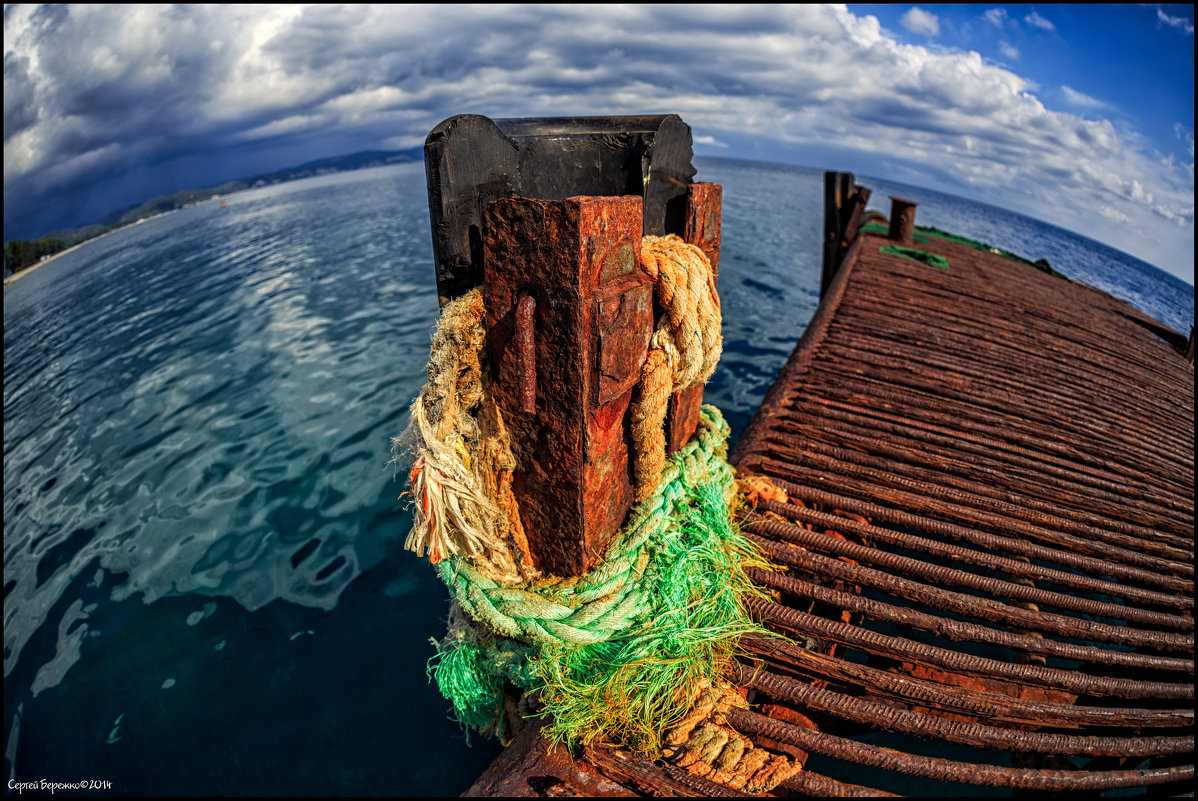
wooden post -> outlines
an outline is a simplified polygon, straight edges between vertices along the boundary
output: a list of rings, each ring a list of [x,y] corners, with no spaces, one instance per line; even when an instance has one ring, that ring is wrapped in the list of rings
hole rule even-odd
[[[891,208],[889,238],[903,244],[912,244],[914,240],[915,216],[916,203],[902,198],[891,196]]]
[[[619,530],[634,500],[627,415],[654,324],[651,280],[638,266],[643,214],[641,197],[574,197],[563,200],[503,199],[489,204],[483,216],[484,300],[487,311],[487,348],[494,383],[495,399],[510,433],[517,465],[512,486],[536,567],[557,576],[573,576],[589,570],[604,553],[613,535]]]

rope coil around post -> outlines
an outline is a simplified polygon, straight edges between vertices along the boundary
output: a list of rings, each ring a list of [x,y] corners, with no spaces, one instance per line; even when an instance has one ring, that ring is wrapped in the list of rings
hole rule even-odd
[[[635,498],[639,501],[649,496],[656,484],[665,460],[665,438],[663,427],[671,394],[707,380],[714,371],[722,351],[722,317],[714,272],[709,261],[700,248],[672,234],[663,237],[647,236],[642,241],[640,265],[653,281],[656,301],[666,311],[658,321],[641,374],[638,397],[634,400],[631,414],[634,451]]]
[[[433,342],[428,382],[412,405],[410,426],[393,444],[414,454],[410,480],[415,509],[413,529],[404,547],[429,557],[454,600],[446,636],[428,668],[464,726],[502,735],[512,703],[506,687],[524,689],[550,721],[545,731],[553,740],[584,744],[604,736],[651,760],[662,756],[667,737],[676,756],[695,737],[721,739],[722,749],[705,742],[683,765],[691,773],[732,777],[739,787],[772,787],[800,769],[783,757],[754,751],[751,742],[728,729],[723,714],[731,688],[723,678],[739,648],[740,635],[774,636],[749,617],[744,600],[763,595],[746,576],[745,567],[772,568],[731,522],[737,482],[726,460],[728,427],[716,407],[703,406],[694,438],[666,460],[663,426],[671,393],[708,379],[722,351],[720,307],[712,268],[701,250],[675,236],[644,238],[640,265],[654,280],[656,298],[662,309],[631,410],[636,505],[600,563],[582,577],[542,577],[533,569],[510,484],[515,465],[502,419],[493,401],[485,357],[482,295],[477,289],[446,305]]]

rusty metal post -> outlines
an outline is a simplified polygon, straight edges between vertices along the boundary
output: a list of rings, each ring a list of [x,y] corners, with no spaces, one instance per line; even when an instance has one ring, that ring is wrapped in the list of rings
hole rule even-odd
[[[865,187],[854,185],[852,189],[851,204],[847,210],[842,238],[841,260],[852,242],[856,237],[865,215],[866,208],[871,195],[871,190]]]
[[[820,298],[826,293],[860,227],[872,190],[856,185],[854,176],[850,173],[825,172],[824,234],[823,260],[821,271]]]
[[[566,577],[592,567],[625,519],[633,497],[627,412],[646,352],[656,313],[649,278],[639,268],[640,236],[673,233],[702,248],[714,265],[719,261],[721,189],[717,184],[693,184],[691,129],[676,115],[492,120],[478,115],[456,115],[437,126],[426,139],[425,158],[438,288],[442,304],[481,283],[487,308],[488,350],[496,400],[508,426],[518,464],[512,482],[534,561],[542,570]],[[700,385],[674,395],[666,414],[667,449],[672,452],[689,440],[696,427],[704,389]]]
[[[721,232],[722,186],[712,183],[694,183],[688,189],[683,238],[689,243],[698,246],[708,258],[717,277]],[[668,410],[666,424],[666,442],[667,454],[676,451],[690,440],[698,424],[700,408],[702,404],[704,388],[701,384],[672,394]]]
[[[889,238],[903,244],[912,244],[914,240],[915,214],[917,203],[890,195],[891,203]]]
[[[576,197],[559,200],[508,198],[489,203],[483,217],[482,244],[485,258],[484,299],[487,311],[487,344],[496,401],[510,433],[517,466],[513,478],[514,491],[536,566],[559,577],[578,575],[597,563],[634,502],[627,415],[654,324],[652,282],[639,266],[643,211],[641,197],[618,197]]]
[[[825,173],[824,214],[824,236],[820,291],[821,298],[830,284],[843,254],[842,242],[843,236],[842,209],[850,193],[854,178],[852,174],[829,171]]]

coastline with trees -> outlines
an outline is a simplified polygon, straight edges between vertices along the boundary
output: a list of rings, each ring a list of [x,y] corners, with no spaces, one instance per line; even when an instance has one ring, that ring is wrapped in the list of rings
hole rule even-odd
[[[35,240],[14,239],[4,242],[4,286],[38,267],[50,262],[56,257],[109,233],[179,209],[218,199],[246,190],[314,176],[415,161],[423,158],[423,148],[413,148],[405,151],[366,151],[313,161],[298,166],[248,178],[231,180],[216,186],[198,189],[186,189],[153,198],[131,208],[116,212],[106,221],[78,228],[55,231]]]

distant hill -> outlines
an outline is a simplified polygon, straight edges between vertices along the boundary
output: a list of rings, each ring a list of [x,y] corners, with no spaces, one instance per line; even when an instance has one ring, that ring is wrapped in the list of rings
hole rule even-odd
[[[423,160],[423,148],[417,147],[399,151],[367,151],[315,160],[297,166],[240,179],[230,180],[218,185],[195,189],[184,189],[115,211],[98,222],[81,227],[54,231],[35,241],[21,240],[6,241],[4,249],[4,275],[26,268],[45,257],[110,231],[149,217],[210,199],[214,195],[221,195],[315,176]]]
[[[311,161],[300,165],[246,178],[230,180],[219,185],[196,189],[181,190],[167,195],[159,196],[108,215],[98,225],[127,224],[142,218],[209,199],[215,194],[220,195],[321,175],[415,161],[423,158],[423,149],[418,147],[400,151],[365,151]],[[61,236],[63,232],[58,232],[50,236]]]

